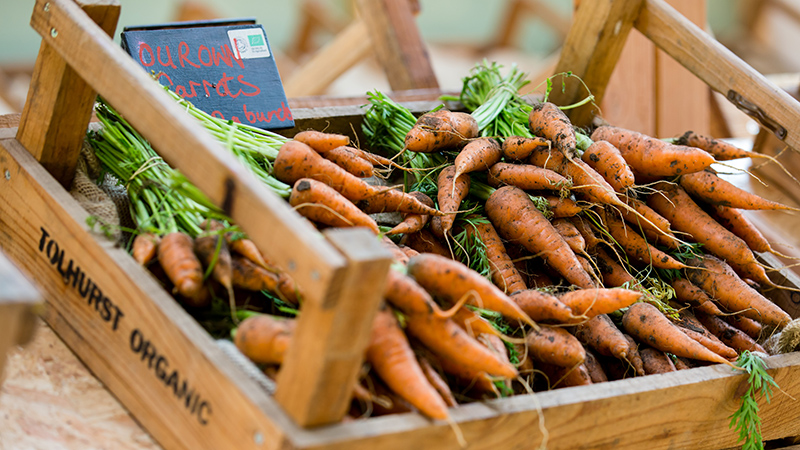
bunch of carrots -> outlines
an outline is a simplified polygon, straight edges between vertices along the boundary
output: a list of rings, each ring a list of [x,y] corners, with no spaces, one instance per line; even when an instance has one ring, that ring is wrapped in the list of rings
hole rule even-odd
[[[747,209],[791,209],[735,188],[717,175],[711,165],[731,159],[761,156],[691,132],[672,140],[661,140],[609,125],[576,131],[561,108],[546,99],[531,103],[517,93],[526,78],[515,71],[503,78],[497,65],[482,64],[465,81],[461,101],[472,113],[436,109],[418,117],[380,93],[370,93],[363,128],[370,151],[359,148],[345,135],[307,129],[280,141],[263,172],[289,188],[288,202],[316,227],[365,227],[396,255],[366,355],[364,376],[352,388],[352,417],[415,410],[431,418],[449,420],[449,408],[476,400],[666,372],[717,363],[731,366],[743,351],[766,353],[760,344],[792,319],[762,294],[764,289],[784,288],[773,283],[755,254],[775,251],[741,212]],[[231,333],[239,349],[269,374],[279,369],[294,329],[294,316],[303,312],[301,308],[240,313],[242,320]],[[233,226],[208,206],[194,220],[193,237],[212,236],[216,264]],[[392,212],[401,219],[391,223],[377,222],[376,213]]]

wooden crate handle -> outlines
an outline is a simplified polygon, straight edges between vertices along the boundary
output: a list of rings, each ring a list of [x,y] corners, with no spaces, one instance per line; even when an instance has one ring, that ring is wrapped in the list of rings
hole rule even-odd
[[[366,244],[376,238],[363,228],[349,231],[349,241],[356,246],[363,246],[367,254],[354,259],[350,249],[344,254],[295,212],[286,201],[270,191],[245,168],[189,115],[131,58],[71,0],[37,0],[30,24],[43,38],[43,42],[53,49],[81,78],[125,117],[158,151],[167,163],[179,170],[215,204],[220,206],[252,239],[260,249],[293,277],[304,293],[303,310],[320,310],[327,314],[349,311],[357,306],[366,310],[356,317],[368,321],[377,308],[391,258],[387,251]],[[338,415],[315,414],[314,424],[338,421],[344,414],[349,397],[349,388],[354,382],[362,360],[370,328],[369,323],[353,323],[348,326],[351,357],[341,359],[337,367],[342,373],[342,385],[325,382],[324,373],[317,377],[318,385],[302,387],[315,391],[308,401],[324,398],[339,402],[328,409]],[[340,338],[331,334],[342,327],[314,327],[315,314],[301,314],[297,340],[303,342],[315,340],[332,342]],[[349,276],[365,269],[358,267],[362,260],[374,265],[371,281],[377,289],[365,293],[353,286]],[[294,350],[299,360],[309,361],[320,356],[310,354],[311,348],[298,348]],[[285,387],[281,390],[296,391],[290,387],[304,378],[285,378]],[[289,408],[290,412],[312,410],[314,405]],[[296,414],[295,418],[302,426],[307,418]],[[351,295],[357,291],[363,296]]]

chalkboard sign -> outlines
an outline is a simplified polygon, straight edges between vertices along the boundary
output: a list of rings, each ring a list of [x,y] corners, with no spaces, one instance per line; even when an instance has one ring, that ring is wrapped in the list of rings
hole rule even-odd
[[[263,27],[252,21],[224,21],[181,23],[135,27],[126,27],[121,35],[122,46],[140,65],[150,72],[157,74],[161,84],[165,85],[198,108],[216,117],[243,123],[264,129],[291,128],[294,123],[276,65]]]

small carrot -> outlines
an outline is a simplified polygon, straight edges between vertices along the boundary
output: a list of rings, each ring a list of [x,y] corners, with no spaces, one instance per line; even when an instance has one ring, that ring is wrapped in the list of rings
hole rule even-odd
[[[232,275],[231,256],[230,251],[224,237],[218,234],[212,234],[208,235],[202,234],[194,239],[194,251],[204,265],[212,268],[212,277],[223,286],[230,291],[232,288]]]
[[[571,186],[571,182],[563,176],[551,170],[530,164],[514,164],[502,162],[498,162],[489,168],[487,180],[488,184],[493,187],[498,187],[504,185],[508,185],[515,186],[524,190],[559,190],[563,188]]]
[[[468,308],[461,307],[455,310],[452,314],[452,320],[472,337],[477,339],[480,335],[492,335],[496,337],[502,338],[503,334],[498,330],[487,320],[482,317],[476,312]]]
[[[739,315],[725,315],[727,316],[722,316],[725,321],[732,326],[744,332],[753,339],[757,341],[762,338],[763,326],[758,322],[750,318]]]
[[[618,212],[624,220],[634,225],[636,230],[652,231],[655,236],[669,237],[665,241],[669,243],[670,248],[677,248],[678,241],[673,234],[669,221],[651,208],[643,201],[632,197],[624,196],[623,201],[630,206],[633,210],[623,209]]]
[[[201,299],[203,288],[203,272],[201,263],[195,254],[193,239],[185,233],[179,231],[169,233],[162,237],[158,249],[158,259],[161,266],[175,287],[175,291],[193,303],[193,306],[201,306],[196,304]]]
[[[602,140],[598,140],[593,142],[584,152],[581,157],[583,161],[598,172],[617,192],[624,193],[634,185],[635,180],[634,175],[627,163],[618,149],[610,143]]]
[[[548,209],[552,215],[553,218],[565,218],[577,216],[577,215],[586,210],[587,209],[573,199],[550,195],[544,195],[543,197],[548,203]]]
[[[711,208],[712,216],[722,225],[745,242],[751,250],[762,253],[769,252],[769,253],[778,254],[771,246],[769,242],[757,227],[738,209],[720,205],[716,205]]]
[[[373,176],[374,172],[374,168],[372,163],[355,152],[348,146],[340,146],[323,153],[322,156],[326,159],[333,162],[355,176],[361,178],[365,178]]]
[[[264,314],[249,317],[241,322],[236,329],[234,340],[235,345],[244,355],[257,364],[281,364],[286,353],[297,323],[292,319],[285,318]]]
[[[567,219],[572,223],[575,228],[581,235],[585,243],[585,248],[588,250],[593,250],[600,244],[605,242],[602,239],[598,238],[594,231],[593,231],[589,221],[580,216],[574,216]]]
[[[609,381],[608,377],[604,369],[597,356],[589,348],[585,348],[586,357],[583,365],[584,365],[588,373],[592,383],[600,383]]]
[[[457,168],[454,166],[448,166],[440,171],[437,182],[438,192],[437,196],[439,210],[445,214],[441,219],[442,232],[446,235],[451,230],[461,203],[465,199],[469,192],[471,180],[468,174],[457,175]]]
[[[454,161],[455,173],[453,177],[456,179],[463,174],[479,171],[486,171],[502,158],[502,152],[499,143],[493,138],[478,138],[467,143],[459,152]]]
[[[672,361],[663,351],[650,347],[645,347],[640,349],[640,354],[646,374],[650,375],[666,373],[677,371],[677,369]]]
[[[600,314],[575,327],[574,334],[579,341],[595,350],[600,354],[606,356],[610,356],[627,361],[630,345],[624,335],[611,320],[606,314]]]
[[[676,144],[699,148],[708,152],[718,161],[724,161],[743,158],[770,158],[769,156],[760,153],[744,150],[722,140],[712,138],[712,137],[696,133],[692,131],[688,131],[676,139]]]
[[[550,141],[544,138],[536,136],[531,138],[529,138],[518,136],[509,136],[504,139],[501,147],[502,153],[505,159],[510,160],[522,161],[528,158],[532,151],[538,147],[545,147],[550,148]]]
[[[617,127],[605,126],[599,126],[592,134],[591,139],[595,141],[602,140],[608,141],[618,149],[636,175],[641,175],[647,177],[666,177],[701,171],[716,161],[709,153],[697,148],[682,146],[677,146],[637,132]]]
[[[424,357],[418,357],[419,364],[428,381],[436,390],[442,398],[448,407],[456,407],[458,404],[450,387],[438,371],[435,370],[429,359]]]
[[[526,337],[526,341],[529,355],[536,360],[562,367],[571,368],[583,363],[585,359],[585,350],[577,338],[564,329],[545,325],[542,325],[539,330],[530,330]]]
[[[294,140],[302,142],[320,153],[324,153],[338,147],[350,145],[350,141],[349,137],[344,135],[334,133],[330,133],[314,130],[307,130],[297,133],[293,138]]]
[[[594,252],[599,273],[605,286],[609,287],[634,286],[638,283],[635,277],[628,272],[619,262],[619,260],[604,250],[603,248],[597,247]]]
[[[627,333],[623,333],[623,335],[629,343],[628,353],[626,359],[630,365],[638,376],[642,376],[646,375],[646,373],[641,356],[639,353],[639,346],[637,342]]]
[[[433,253],[448,258],[452,257],[451,253],[447,246],[443,243],[427,229],[424,228],[418,232],[404,235],[400,242],[401,244],[411,248],[421,254],[426,253]]]
[[[407,315],[425,315],[430,314],[441,317],[445,317],[440,308],[433,300],[428,292],[412,278],[405,274],[393,269],[389,271],[384,291],[384,299],[395,308]]]
[[[697,316],[688,310],[683,310],[679,312],[680,317],[677,324],[683,332],[710,350],[729,360],[734,360],[737,356],[737,351],[727,345],[722,341],[711,331],[707,327],[703,321],[698,320]],[[708,316],[712,318],[717,316]]]
[[[415,124],[405,137],[405,148],[410,151],[427,153],[448,148],[456,147],[478,136],[479,132],[477,121],[469,114],[442,109],[424,114],[418,118]]]
[[[132,246],[132,256],[140,265],[145,266],[156,256],[158,246],[160,241],[160,237],[153,233],[140,233],[134,238]]]
[[[566,115],[555,104],[548,102],[543,102],[534,104],[528,119],[530,129],[534,135],[546,138],[552,142],[560,150],[566,155],[572,156],[577,148],[577,143],[573,127]]]
[[[408,275],[412,277],[432,295],[441,297],[452,302],[458,302],[463,296],[468,296],[468,304],[498,312],[508,319],[515,320],[536,327],[537,325],[504,293],[488,280],[472,269],[460,262],[437,255],[428,253],[423,253],[409,259],[407,266]]]
[[[657,268],[664,269],[673,269],[680,270],[687,266],[680,262],[648,243],[646,239],[634,231],[633,227],[624,223],[613,211],[604,214],[604,222],[608,231],[614,239],[628,256],[634,259]]]
[[[566,218],[557,218],[551,221],[554,227],[565,240],[575,254],[586,254],[586,242],[583,236],[574,224]]]
[[[535,206],[528,195],[517,187],[505,186],[494,191],[489,197],[485,204],[485,208],[487,215],[500,236],[513,243],[521,245],[530,252],[539,255],[568,281],[577,286],[585,288],[594,287],[595,283],[590,276],[581,266],[574,253],[553,226]]]
[[[676,300],[680,302],[691,306],[698,310],[714,315],[722,315],[723,313],[714,302],[710,296],[704,291],[685,278],[675,278],[669,282],[675,293]]]
[[[407,193],[398,187],[384,186],[377,186],[372,188],[372,192],[366,197],[361,199],[357,202],[357,206],[363,211],[368,214],[372,214],[386,212],[394,212],[420,214],[432,216],[443,216],[444,213],[427,205],[414,196]]]
[[[252,291],[260,291],[265,290],[273,293],[278,292],[278,288],[280,281],[279,275],[273,272],[264,269],[246,258],[238,256],[233,256],[231,260],[232,276],[232,286],[241,289]]]
[[[578,366],[567,368],[541,362],[537,362],[537,366],[547,378],[549,383],[549,389],[556,389],[577,386],[584,386],[593,384],[592,378],[585,364],[579,364]]]
[[[385,233],[385,235],[390,236],[398,234],[408,234],[416,232],[422,229],[428,222],[430,216],[426,214],[407,213],[402,222],[398,224],[390,230]],[[408,195],[414,197],[421,202],[430,208],[434,208],[435,205],[432,199],[424,193],[417,191],[408,192]]]
[[[734,367],[731,362],[706,348],[686,335],[654,306],[646,302],[639,302],[630,306],[623,316],[622,323],[624,330],[636,339],[663,352],[667,352],[679,356],[706,361],[725,364]],[[638,349],[644,360],[643,348]]]
[[[800,211],[800,209],[769,200],[740,188],[718,176],[711,169],[684,175],[680,179],[680,185],[686,192],[708,204],[726,206],[734,208],[752,210],[783,210]]]
[[[592,317],[603,314],[608,314],[616,311],[622,308],[628,307],[638,301],[642,296],[641,292],[620,288],[592,288],[588,289],[580,289],[567,292],[558,297],[561,301],[572,309],[574,315],[579,316]]]
[[[476,234],[478,238],[484,245],[486,256],[490,266],[490,275],[493,283],[506,293],[510,294],[518,291],[527,289],[525,282],[508,254],[502,240],[493,226],[489,221],[484,219],[474,221],[465,226],[468,234]]]
[[[559,324],[575,323],[581,319],[574,315],[572,309],[554,296],[534,289],[527,289],[525,290],[516,292],[511,295],[512,300],[534,321],[539,322]]]
[[[288,202],[294,207],[297,212],[310,220],[334,227],[365,227],[377,234],[381,233],[374,219],[362,211],[354,204],[334,189],[324,183],[308,178],[301,178],[295,182]]]
[[[742,331],[730,325],[719,317],[698,313],[697,318],[708,330],[711,333],[721,340],[726,345],[735,349],[734,353],[746,351],[766,353],[766,350],[751,337]]]

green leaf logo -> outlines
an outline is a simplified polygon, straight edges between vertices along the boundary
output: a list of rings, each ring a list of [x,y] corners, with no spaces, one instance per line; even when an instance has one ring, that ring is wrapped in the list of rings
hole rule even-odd
[[[263,38],[260,34],[257,34],[253,35],[248,35],[248,38],[250,46],[263,46],[264,42]]]

